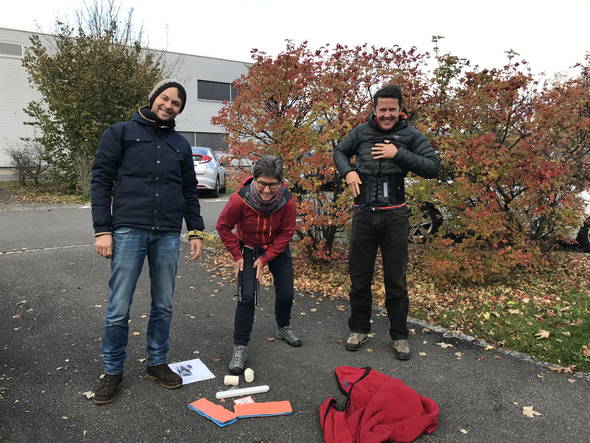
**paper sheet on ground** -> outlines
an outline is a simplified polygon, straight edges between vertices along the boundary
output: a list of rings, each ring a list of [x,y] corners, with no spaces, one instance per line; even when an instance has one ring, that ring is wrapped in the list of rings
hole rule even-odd
[[[169,363],[170,369],[182,377],[184,385],[191,383],[215,378],[214,374],[210,371],[200,359],[191,360],[174,363]]]

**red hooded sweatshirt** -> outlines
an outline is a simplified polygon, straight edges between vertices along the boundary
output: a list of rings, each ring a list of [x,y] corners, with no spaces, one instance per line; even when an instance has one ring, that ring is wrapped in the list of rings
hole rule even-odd
[[[412,442],[425,433],[430,434],[438,428],[439,407],[432,399],[420,395],[397,378],[390,377],[370,368],[361,368],[342,366],[335,369],[337,379],[340,389],[347,397],[347,402],[341,411],[336,408],[336,400],[332,397],[327,399],[320,407],[320,422],[326,443],[377,443],[393,441],[398,442]]]
[[[249,187],[252,177],[244,180],[243,187],[232,195],[218,218],[216,228],[223,243],[236,261],[243,257],[239,244],[241,240],[246,246],[263,248],[264,252],[259,258],[265,264],[274,259],[286,249],[296,229],[296,207],[295,200],[284,186],[282,200],[271,214],[267,216],[262,215],[254,209],[248,198]],[[236,233],[232,232],[236,227]]]

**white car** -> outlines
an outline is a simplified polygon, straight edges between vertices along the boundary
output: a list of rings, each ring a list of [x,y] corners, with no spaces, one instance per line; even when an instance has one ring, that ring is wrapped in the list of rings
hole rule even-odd
[[[213,197],[219,197],[219,194],[226,192],[226,177],[224,164],[218,157],[216,153],[213,149],[207,147],[193,146],[192,151],[194,167],[198,182],[197,188],[210,191]]]

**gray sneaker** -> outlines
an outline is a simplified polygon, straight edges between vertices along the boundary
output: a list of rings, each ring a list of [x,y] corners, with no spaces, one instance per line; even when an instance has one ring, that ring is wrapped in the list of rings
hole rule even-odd
[[[232,357],[228,367],[230,374],[237,375],[242,374],[247,360],[247,346],[243,345],[234,345]]]
[[[302,341],[297,336],[290,325],[278,328],[276,333],[276,337],[282,340],[285,340],[289,345],[294,347],[298,347],[302,345]]]
[[[351,332],[347,339],[345,344],[345,348],[350,351],[355,351],[359,350],[362,346],[368,339],[368,334],[364,333]]]
[[[398,360],[410,360],[410,348],[407,339],[399,339],[392,342],[395,353]]]

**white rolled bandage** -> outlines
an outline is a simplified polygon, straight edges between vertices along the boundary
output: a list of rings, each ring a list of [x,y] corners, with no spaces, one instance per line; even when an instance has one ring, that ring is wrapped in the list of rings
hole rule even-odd
[[[238,386],[239,382],[239,376],[233,375],[225,375],[224,380],[224,385],[229,386]]]
[[[216,398],[220,399],[232,397],[243,396],[260,393],[268,392],[270,388],[268,385],[263,385],[257,386],[252,387],[235,389],[231,389],[224,391],[220,391],[215,394]]]
[[[253,382],[254,380],[254,371],[250,368],[246,368],[244,371],[244,380],[249,383]]]

